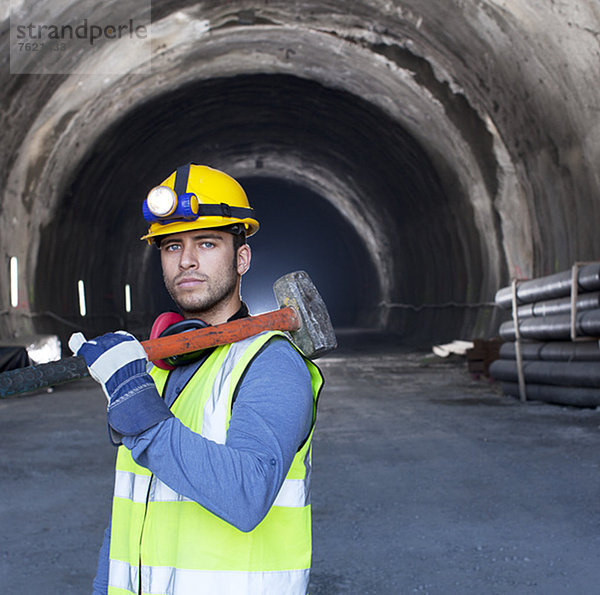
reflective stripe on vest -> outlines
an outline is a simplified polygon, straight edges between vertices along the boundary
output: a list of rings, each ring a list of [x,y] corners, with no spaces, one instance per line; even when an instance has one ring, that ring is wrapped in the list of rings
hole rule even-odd
[[[279,572],[249,572],[223,571],[218,574],[210,571],[194,570],[185,570],[167,567],[152,567],[142,566],[141,571],[144,582],[152,585],[151,590],[143,592],[152,595],[163,595],[167,593],[175,593],[179,595],[237,595],[245,593],[261,593],[273,595],[281,595],[306,592],[309,576],[309,569]],[[122,593],[136,593],[139,580],[138,568],[116,560],[110,560],[111,588],[120,589]]]
[[[310,506],[311,431],[309,438],[296,455],[274,503],[263,521],[252,531],[244,533],[220,519],[193,501],[177,493],[144,468],[136,464],[127,450],[120,446],[116,469],[110,554],[109,595],[136,594],[184,595],[194,593],[270,594],[274,593],[305,594],[308,583],[311,553]],[[270,332],[230,345],[218,347],[195,374],[172,406],[172,411],[187,427],[218,443],[225,443],[234,393],[245,370],[265,343],[280,333]],[[322,381],[319,369],[306,359],[306,364],[311,375],[315,408]],[[152,373],[158,388],[162,394],[168,373],[155,368]]]
[[[137,476],[131,472],[117,470],[115,474],[115,480],[114,497],[127,499],[137,503],[146,503],[146,501],[161,502],[187,501],[192,503],[192,500],[174,491],[156,477],[152,482],[150,494],[148,492],[151,482],[151,476]],[[275,500],[273,506],[298,507],[307,506],[310,502],[310,474],[304,479],[285,479]]]

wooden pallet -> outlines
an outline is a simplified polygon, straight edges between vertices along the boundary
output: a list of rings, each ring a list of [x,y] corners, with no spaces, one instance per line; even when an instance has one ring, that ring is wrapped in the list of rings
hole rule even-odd
[[[467,363],[468,371],[475,376],[484,376],[489,377],[489,367],[492,362],[499,358],[499,351],[503,341],[499,338],[487,339],[473,339],[474,348],[466,350]]]

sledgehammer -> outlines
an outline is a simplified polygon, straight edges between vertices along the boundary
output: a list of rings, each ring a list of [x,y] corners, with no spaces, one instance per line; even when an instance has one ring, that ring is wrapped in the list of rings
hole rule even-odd
[[[273,289],[279,309],[274,311],[217,325],[145,341],[141,343],[151,361],[239,341],[267,330],[288,331],[293,342],[306,357],[314,359],[336,348],[337,342],[327,309],[319,293],[306,272],[298,271],[283,276],[275,282]],[[90,375],[82,357],[75,356],[44,364],[17,369],[0,374],[0,398],[41,389]]]

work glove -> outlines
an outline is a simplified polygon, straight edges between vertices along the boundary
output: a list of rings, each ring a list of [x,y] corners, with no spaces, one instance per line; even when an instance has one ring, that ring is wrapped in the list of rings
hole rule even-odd
[[[82,356],[87,364],[90,374],[101,386],[108,400],[107,417],[112,441],[116,445],[120,444],[122,436],[135,436],[173,415],[159,394],[152,378],[147,372],[147,355],[142,346],[132,335],[123,330],[103,335],[93,340],[87,341],[81,332],[73,334],[69,341],[69,346],[75,355]]]

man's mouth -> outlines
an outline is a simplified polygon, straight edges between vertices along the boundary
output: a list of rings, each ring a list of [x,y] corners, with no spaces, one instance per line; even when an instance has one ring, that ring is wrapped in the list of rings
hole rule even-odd
[[[175,282],[176,287],[185,289],[186,288],[191,288],[196,287],[206,281],[206,279],[202,278],[186,276],[179,279]]]

